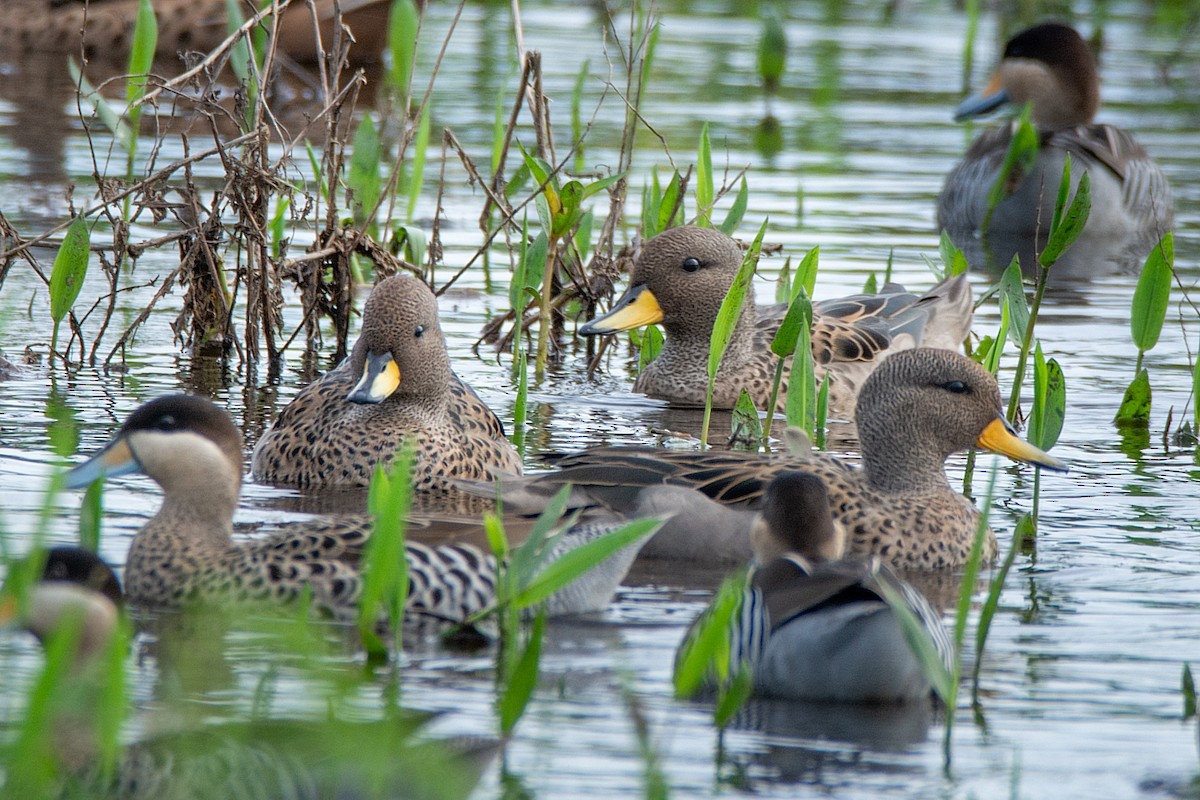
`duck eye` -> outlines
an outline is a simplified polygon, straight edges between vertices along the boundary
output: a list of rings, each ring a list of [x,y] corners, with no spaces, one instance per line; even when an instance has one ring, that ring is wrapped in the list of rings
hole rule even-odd
[[[969,389],[963,381],[955,380],[942,384],[942,388],[956,394],[965,394],[969,393]]]
[[[415,338],[421,338],[424,332],[424,326],[420,325],[417,325],[414,331]]]
[[[681,265],[684,271],[691,273],[697,271],[701,266],[701,262],[696,257],[688,257],[683,260],[682,265]]]
[[[159,417],[156,424],[157,428],[162,431],[172,431],[178,428],[178,423],[176,418],[170,414],[166,414]]]

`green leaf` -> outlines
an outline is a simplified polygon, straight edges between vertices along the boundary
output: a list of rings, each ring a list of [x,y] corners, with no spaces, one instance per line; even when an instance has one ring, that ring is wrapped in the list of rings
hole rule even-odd
[[[1030,122],[1030,104],[1027,103],[1019,116],[1003,162],[988,195],[988,209],[982,229],[988,231],[992,210],[1009,195],[1010,180],[1028,173],[1036,160],[1040,146],[1038,134]]]
[[[664,338],[660,328],[656,325],[651,325],[646,327],[642,333],[638,368],[640,373],[650,362],[657,358],[663,348]]]
[[[405,539],[406,523],[412,495],[411,472],[413,461],[413,444],[407,440],[387,471],[377,468],[373,476],[368,497],[368,505],[373,521],[372,533],[364,548],[362,587],[358,612],[358,624],[363,641],[369,651],[378,646],[374,632],[382,611],[399,637],[409,590]]]
[[[1183,699],[1183,719],[1187,720],[1197,715],[1196,691],[1193,677],[1189,664],[1185,662],[1183,666],[1181,681],[1181,688]]]
[[[711,227],[712,223],[711,218],[715,196],[714,182],[712,169],[711,146],[709,135],[709,125],[706,121],[702,128],[698,151],[697,166],[696,198],[698,215],[696,224],[701,227]]]
[[[1174,259],[1173,234],[1167,233],[1149,255],[1143,267],[1134,293],[1131,318],[1132,339],[1141,352],[1149,351],[1156,345],[1164,322],[1170,294]]]
[[[73,57],[68,57],[68,68],[72,81],[78,88],[79,97],[84,105],[90,105],[97,116],[105,126],[124,147],[128,148],[133,137],[130,127],[113,108],[111,104],[102,96],[82,73],[78,64]]]
[[[720,230],[727,235],[732,235],[740,225],[748,205],[748,184],[746,178],[743,176],[733,204],[721,225]]]
[[[1118,426],[1134,425],[1141,426],[1148,425],[1150,418],[1152,394],[1147,370],[1141,369],[1126,390],[1114,421]]]
[[[765,87],[772,91],[777,88],[785,70],[787,50],[787,40],[785,31],[779,19],[773,11],[767,11],[763,16],[763,22],[757,54],[757,68]]]
[[[878,294],[878,283],[876,274],[872,271],[868,276],[864,284],[863,293],[866,294]]]
[[[628,173],[628,171],[623,171],[605,178],[594,181],[584,186],[581,199],[587,199],[608,188],[624,178]]]
[[[1030,442],[1043,450],[1049,451],[1057,442],[1064,423],[1066,390],[1064,374],[1058,362],[1052,358],[1045,360],[1039,341],[1035,349],[1034,403],[1030,417],[1027,437]]]
[[[431,122],[430,108],[427,103],[422,113],[418,125],[417,135],[413,145],[411,174],[409,175],[405,221],[411,225],[423,185],[423,176],[430,136]],[[381,156],[377,143],[377,158]],[[369,115],[364,119],[370,119]],[[354,153],[357,154],[357,146]]]
[[[1000,303],[1001,313],[1001,322],[997,333],[991,343],[991,347],[983,361],[983,366],[995,376],[999,369],[1000,360],[1004,347],[1010,323],[1010,305],[1007,298],[1003,298]]]
[[[1033,519],[1029,514],[1024,514],[1014,528],[1012,541],[998,570],[993,574],[987,596],[981,608],[976,628],[975,647],[976,654],[972,674],[973,697],[977,699],[979,678],[982,665],[982,658],[990,628],[996,612],[1005,580],[1024,542],[1035,540],[1036,530]]]
[[[710,676],[720,686],[730,679],[730,635],[732,619],[740,612],[748,580],[748,573],[743,569],[723,581],[708,609],[698,618],[686,635],[676,658],[673,675],[674,690],[676,698],[690,698],[710,684]]]
[[[590,59],[585,59],[581,66],[572,89],[570,105],[571,116],[572,143],[575,150],[574,168],[576,173],[581,173],[585,170],[584,138],[584,128],[581,110],[585,82],[589,74],[590,64]]]
[[[512,309],[518,313],[525,308],[525,288],[533,289],[540,286],[545,272],[549,243],[546,230],[542,230],[521,256],[510,287],[510,301]]]
[[[510,601],[518,609],[529,608],[545,600],[619,551],[641,539],[654,533],[662,526],[662,519],[644,518],[632,521],[613,531],[604,534],[564,553],[543,569],[531,580],[523,586]]]
[[[715,321],[711,338],[707,370],[710,386],[715,379],[721,360],[730,341],[743,307],[746,295],[751,289],[751,284],[757,264],[766,227],[765,220],[754,241],[745,255],[732,284],[721,304]]]
[[[504,689],[499,706],[501,732],[507,736],[515,727],[523,715],[537,683],[545,620],[545,613],[540,613],[535,620],[527,643]]]
[[[388,29],[388,48],[390,52],[391,62],[387,77],[388,84],[402,96],[407,94],[413,65],[420,22],[419,13],[413,0],[393,0],[389,14]]]
[[[1023,344],[1028,326],[1030,315],[1030,311],[1025,292],[1022,273],[1019,265],[1018,258],[1014,255],[1013,259],[1002,275],[1000,283],[1000,298],[1008,303],[1010,319],[1010,327],[1008,332],[1014,344],[1019,348]]]
[[[743,387],[732,411],[731,422],[731,442],[736,446],[740,446],[756,451],[760,448],[763,438],[762,423],[752,398],[746,389]]]
[[[69,226],[54,261],[49,286],[51,317],[56,327],[67,315],[80,293],[86,276],[90,255],[90,231],[86,218],[76,217]]]
[[[1048,268],[1076,241],[1082,232],[1090,214],[1091,207],[1090,176],[1086,171],[1081,177],[1074,197],[1069,208],[1061,218],[1057,226],[1052,228],[1046,247],[1039,256],[1040,263]],[[1064,165],[1064,180],[1069,180],[1070,160],[1069,155]]]
[[[800,292],[794,295],[784,319],[772,340],[770,348],[773,353],[782,359],[795,354],[802,331],[811,329],[812,305],[803,286],[800,286]]]
[[[103,498],[104,480],[96,480],[86,489],[79,514],[79,545],[93,552],[98,552],[99,548],[101,531],[101,523],[103,516]]]
[[[372,115],[367,114],[361,120],[354,136],[352,152],[347,179],[347,184],[354,195],[355,223],[368,228],[374,225],[374,219],[367,219],[367,214],[374,209],[380,197],[382,181],[379,170],[381,147],[376,127]]]
[[[128,67],[128,77],[126,83],[126,102],[130,126],[134,134],[130,139],[129,151],[132,156],[137,139],[136,135],[139,125],[141,110],[139,102],[144,95],[149,72],[152,67],[157,45],[158,25],[150,0],[140,0],[134,28],[134,33]]]
[[[796,297],[802,288],[810,299],[815,291],[815,284],[819,266],[819,246],[814,246],[806,254],[796,269],[796,274],[793,282],[792,299]]]
[[[681,224],[684,217],[684,205],[682,201],[682,178],[676,171],[663,193],[661,202],[658,209],[657,228],[659,232]]]
[[[961,249],[954,243],[947,232],[943,229],[939,242],[939,255],[946,272],[938,274],[934,271],[938,280],[957,275],[967,271],[969,264]]]
[[[747,664],[742,662],[729,685],[719,690],[717,701],[714,707],[714,721],[718,728],[724,729],[728,725],[750,697],[753,691],[753,675]]]

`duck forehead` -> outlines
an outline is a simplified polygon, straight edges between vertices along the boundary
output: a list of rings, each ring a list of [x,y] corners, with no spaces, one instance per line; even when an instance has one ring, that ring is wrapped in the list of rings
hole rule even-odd
[[[633,272],[634,282],[647,282],[655,274],[681,265],[686,258],[695,257],[705,265],[739,266],[741,262],[740,250],[734,241],[718,231],[690,226],[670,229],[643,244]]]

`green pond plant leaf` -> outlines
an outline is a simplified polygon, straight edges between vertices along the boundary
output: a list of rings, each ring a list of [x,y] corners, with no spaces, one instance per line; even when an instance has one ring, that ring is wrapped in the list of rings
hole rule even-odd
[[[1056,359],[1045,359],[1040,342],[1035,347],[1034,400],[1029,420],[1027,438],[1032,444],[1048,452],[1057,442],[1065,421],[1066,387],[1064,374]]]
[[[420,24],[420,17],[415,3],[411,0],[393,0],[389,13],[388,24],[388,48],[390,56],[390,64],[385,77],[389,86],[399,97],[405,97],[408,93]]]
[[[1020,347],[1024,340],[1029,323],[1030,311],[1025,292],[1023,277],[1018,258],[1014,255],[1013,259],[1002,275],[1000,282],[1000,298],[1008,304],[1010,326],[1008,333],[1014,345]]]
[[[1141,369],[1127,388],[1124,394],[1114,421],[1118,426],[1145,426],[1149,424],[1151,411],[1152,391],[1147,370]]]
[[[776,91],[785,72],[788,44],[785,30],[778,16],[773,9],[767,9],[762,15],[762,28],[757,49],[757,67],[759,76],[768,92]]]
[[[696,224],[701,227],[712,227],[711,216],[715,199],[715,191],[712,167],[711,146],[709,135],[709,125],[706,121],[702,128],[698,150],[697,161],[697,176],[695,189],[697,208],[697,217]]]
[[[731,430],[730,441],[732,446],[755,451],[759,450],[763,442],[763,428],[758,412],[748,391],[743,387],[731,414]]]
[[[1141,353],[1149,351],[1156,345],[1162,329],[1169,301],[1173,272],[1174,255],[1173,234],[1168,232],[1151,251],[1144,264],[1134,293],[1131,314],[1131,330],[1134,343]],[[1142,360],[1139,354],[1138,367]]]
[[[526,644],[505,683],[499,700],[500,731],[506,736],[512,732],[524,713],[527,707],[537,683],[545,620],[545,613],[539,613],[535,619]]]
[[[1082,232],[1090,215],[1091,205],[1090,175],[1086,172],[1081,176],[1073,199],[1068,209],[1063,213],[1061,208],[1070,179],[1070,156],[1068,155],[1065,162],[1059,197],[1060,206],[1056,210],[1056,215],[1047,244],[1039,256],[1039,262],[1046,267],[1053,265],[1058,259],[1077,239]]]
[[[51,349],[52,357],[57,351],[57,343],[60,324],[70,311],[82,289],[90,258],[90,230],[86,219],[80,216],[75,218],[69,226],[53,263],[49,287],[51,318],[53,323]]]
[[[739,186],[739,190],[729,211],[720,226],[720,230],[727,235],[731,235],[740,226],[748,205],[748,184],[744,175]]]

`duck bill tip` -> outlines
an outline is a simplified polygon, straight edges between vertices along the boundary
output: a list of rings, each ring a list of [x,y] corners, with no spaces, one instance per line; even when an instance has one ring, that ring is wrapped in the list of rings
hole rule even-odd
[[[126,438],[122,436],[116,439],[101,451],[67,472],[64,486],[70,490],[77,490],[86,488],[96,481],[136,471],[140,468],[136,458]]]
[[[1020,439],[1002,417],[996,417],[983,431],[979,436],[976,443],[977,447],[1005,456],[1013,460],[1031,464],[1056,471],[1065,472],[1069,471],[1069,465],[1055,458],[1027,441]]]
[[[986,86],[976,93],[963,100],[956,108],[954,114],[954,121],[959,122],[988,113],[1009,102],[1010,98],[1002,84],[1001,73],[997,71]]]
[[[584,324],[578,331],[581,335],[607,335],[660,322],[663,318],[663,311],[653,292],[642,283],[631,287],[616,303],[611,311]]]
[[[402,378],[401,370],[389,352],[380,355],[368,354],[361,378],[345,398],[350,402],[360,404],[378,404],[390,397],[400,386]]]

